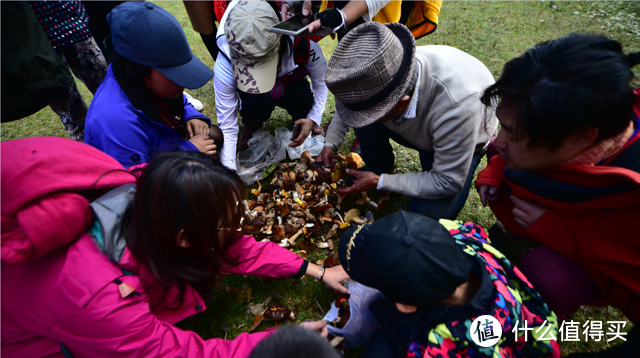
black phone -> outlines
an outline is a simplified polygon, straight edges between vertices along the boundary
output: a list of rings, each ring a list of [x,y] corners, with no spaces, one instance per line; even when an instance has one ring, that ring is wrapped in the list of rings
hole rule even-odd
[[[308,27],[311,22],[315,21],[315,15],[311,15],[305,16],[301,13],[294,16],[271,27],[270,30],[272,32],[279,33],[292,36],[296,36],[303,32],[307,30]]]
[[[295,140],[300,136],[301,130],[302,129],[300,124],[296,124],[294,127],[292,136],[291,140]]]

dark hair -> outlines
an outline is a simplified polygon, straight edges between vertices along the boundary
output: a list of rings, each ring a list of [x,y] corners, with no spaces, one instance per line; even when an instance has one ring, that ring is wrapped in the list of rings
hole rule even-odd
[[[320,336],[320,334],[309,329],[304,328],[298,325],[285,326],[277,330],[276,333],[259,342],[252,351],[249,358],[296,358],[300,357],[313,358],[337,358],[341,357],[336,350],[329,343],[327,339]]]
[[[629,83],[633,76],[629,68],[637,63],[637,59],[624,55],[620,43],[602,36],[579,34],[571,34],[535,46],[520,56],[507,62],[499,79],[483,93],[481,100],[487,107],[496,107],[500,98],[501,106],[507,108],[514,114],[517,137],[529,137],[527,145],[537,147],[548,147],[556,150],[568,136],[590,128],[597,128],[599,132],[595,142],[618,135],[628,126],[633,114],[634,91]]]
[[[180,291],[176,308],[180,307],[188,284],[205,297],[209,296],[217,274],[222,266],[237,264],[236,259],[230,256],[227,248],[238,240],[240,223],[243,212],[238,205],[244,199],[244,186],[237,174],[221,165],[218,161],[200,152],[180,151],[160,154],[146,167],[137,182],[137,190],[133,201],[126,210],[121,222],[121,229],[128,247],[136,257],[148,266],[159,281],[165,285],[162,292],[150,294],[153,306],[163,300],[169,286],[177,286]],[[190,247],[184,248],[178,245],[177,236],[183,230]]]

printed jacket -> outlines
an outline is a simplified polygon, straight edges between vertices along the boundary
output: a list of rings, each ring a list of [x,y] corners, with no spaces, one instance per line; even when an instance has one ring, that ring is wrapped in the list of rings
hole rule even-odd
[[[247,357],[256,343],[271,333],[242,334],[232,341],[217,339],[204,340],[194,332],[181,330],[172,324],[207,308],[195,289],[188,288],[182,305],[177,309],[171,308],[178,290],[172,287],[161,302],[149,302],[161,284],[148,267],[138,261],[127,248],[119,245],[123,240],[111,230],[108,217],[120,209],[115,203],[127,204],[122,200],[105,201],[112,195],[132,191],[135,178],[124,171],[104,176],[97,184],[97,193],[90,190],[98,177],[108,170],[123,169],[116,161],[88,145],[61,138],[30,138],[2,143],[2,252],[1,347],[3,357],[62,357],[63,344],[73,357],[242,357]],[[257,243],[253,238],[244,236],[229,249],[231,255],[239,255],[240,265],[225,270],[233,273],[264,277],[285,278],[298,274],[304,262],[298,256],[272,243]],[[88,198],[129,181],[91,203],[94,209],[90,210]],[[102,242],[96,234],[96,221],[102,225]],[[24,241],[33,242],[36,248],[35,252],[30,252]],[[120,281],[134,290],[121,292]],[[72,220],[64,216],[75,212],[83,213]],[[82,194],[69,195],[71,190]],[[120,246],[119,250],[106,249]],[[6,257],[7,251],[15,254]]]
[[[133,107],[131,102],[118,83],[110,65],[106,75],[92,100],[86,119],[85,130],[85,143],[101,150],[117,160],[125,167],[129,167],[143,163],[148,163],[157,153],[177,150],[198,151],[197,147],[187,140],[183,140],[176,131],[165,125],[157,123],[149,118],[141,111]],[[192,106],[183,94],[184,100],[184,122],[195,118],[202,119],[210,125],[211,121]]]
[[[491,246],[490,239],[482,227],[471,223],[464,224],[442,219],[440,223],[447,228],[465,253],[477,259],[479,263],[479,270],[483,278],[480,289],[470,304],[460,310],[455,306],[438,306],[429,311],[429,319],[426,326],[409,347],[406,357],[560,357],[560,349],[557,341],[550,338],[559,339],[557,317],[548,307],[539,294],[517,268],[501,253]],[[502,336],[494,347],[481,347],[474,343],[472,336],[476,327],[471,327],[474,319],[482,315],[494,316],[502,326]],[[512,330],[516,326],[522,328],[526,319],[528,328],[534,328],[526,333],[518,328],[516,335]]]
[[[488,185],[503,188],[497,201],[489,202],[492,211],[508,230],[517,235],[529,237],[575,261],[584,267],[599,286],[602,293],[610,305],[620,309],[633,323],[640,320],[640,232],[628,229],[628,224],[637,221],[640,216],[640,133],[636,119],[636,132],[618,153],[599,166],[581,165],[570,165],[543,169],[525,173],[510,170],[498,155],[491,158],[486,168],[478,174],[476,185]],[[509,197],[510,193],[524,200],[531,200],[551,208],[525,230],[513,219],[512,210],[514,206]],[[640,90],[635,90],[636,100],[634,109],[636,118],[640,118]]]

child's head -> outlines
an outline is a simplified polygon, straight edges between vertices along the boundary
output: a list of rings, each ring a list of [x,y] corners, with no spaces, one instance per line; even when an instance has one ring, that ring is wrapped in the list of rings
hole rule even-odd
[[[258,343],[251,353],[249,358],[296,358],[300,357],[311,358],[339,358],[340,356],[336,350],[330,345],[326,338],[322,337],[318,332],[296,325],[289,325],[279,329],[272,335]]]
[[[349,276],[360,283],[377,289],[389,299],[395,302],[412,306],[423,306],[437,304],[452,296],[458,287],[468,281],[470,270],[470,262],[447,230],[435,220],[419,214],[401,211],[385,217],[373,223],[354,227],[343,234],[340,240],[339,249],[340,262]]]
[[[629,82],[633,75],[629,68],[638,62],[623,54],[620,43],[605,37],[580,34],[572,34],[537,45],[520,56],[507,62],[499,79],[485,91],[481,101],[488,106],[497,107],[497,115],[503,128],[494,143],[509,166],[515,169],[536,169],[555,165],[567,159],[566,156],[574,155],[605,139],[613,137],[625,130],[631,121],[634,96]]]
[[[237,175],[210,157],[199,152],[179,151],[158,155],[144,170],[138,181],[134,202],[123,219],[123,225],[128,246],[136,256],[148,265],[158,279],[165,284],[186,287],[185,282],[204,294],[213,283],[213,278],[224,262],[233,263],[234,259],[228,256],[227,248],[238,239],[242,211],[237,204],[244,199],[244,186]]]
[[[120,56],[132,62],[152,69],[149,74],[153,83],[159,88],[168,85],[175,84],[174,91],[155,93],[161,96],[171,98],[172,93],[177,91],[176,87],[195,89],[203,86],[213,77],[213,72],[192,53],[185,35],[180,24],[173,15],[157,5],[147,2],[125,2],[112,10],[107,17],[112,33],[111,39],[115,52]],[[155,92],[153,85],[150,89]]]

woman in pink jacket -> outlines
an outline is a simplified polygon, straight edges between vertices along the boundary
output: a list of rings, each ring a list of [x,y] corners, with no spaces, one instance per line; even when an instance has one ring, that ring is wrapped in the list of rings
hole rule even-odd
[[[244,197],[244,188],[237,175],[200,152],[174,152],[160,155],[146,167],[138,179],[126,171],[112,158],[87,145],[62,138],[30,138],[5,142],[1,144],[2,252],[2,357],[98,357],[247,357],[254,346],[272,332],[244,333],[232,341],[216,339],[204,340],[194,332],[181,330],[173,324],[206,308],[202,296],[211,292],[216,274],[221,271],[254,276],[280,278],[300,277],[304,274],[316,278],[320,268],[301,259],[296,255],[272,243],[258,243],[251,237],[239,235],[237,231],[242,213],[237,204]],[[348,277],[340,266],[326,271],[324,281],[331,287],[346,291],[339,283]],[[315,330],[324,327],[322,322],[304,324]]]

